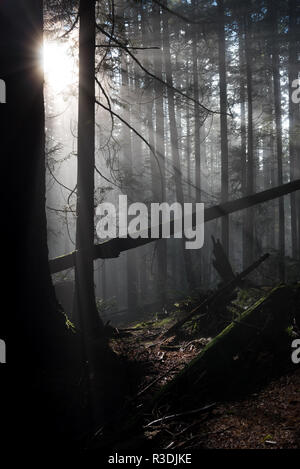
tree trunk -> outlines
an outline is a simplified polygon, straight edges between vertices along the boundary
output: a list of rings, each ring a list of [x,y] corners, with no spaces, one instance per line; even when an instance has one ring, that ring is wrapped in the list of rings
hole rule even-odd
[[[163,182],[162,194],[157,191],[159,195],[158,201],[166,202],[165,173],[165,142],[164,103],[164,88],[158,80],[155,80],[154,86],[155,108],[155,151],[160,163],[161,175]],[[158,265],[157,288],[162,304],[165,304],[166,300],[167,272],[167,240],[160,240],[157,244],[157,257]],[[152,1],[153,9],[153,32],[157,42],[160,46],[162,45],[161,24],[161,10],[159,6]],[[154,70],[155,75],[161,79],[162,79],[162,52],[160,49],[159,55],[155,52],[153,56]]]
[[[299,36],[299,25],[297,25],[297,18],[299,19],[300,15],[299,6],[297,7],[297,0],[289,0],[289,67],[288,71],[289,87],[289,143],[290,165],[290,179],[292,180],[298,178],[300,174],[300,159],[299,155],[300,147],[300,115],[299,104],[294,103],[292,99],[294,88],[292,87],[293,81],[297,79],[299,75],[299,63],[297,59],[297,55],[299,52],[297,45],[297,33]],[[291,196],[291,224],[292,246],[292,255],[295,259],[300,257],[300,209],[299,196],[294,192]]]
[[[239,23],[239,59],[240,81],[240,102],[241,124],[240,133],[241,131],[241,191],[243,196],[247,196],[247,154],[246,156],[247,148],[247,140],[246,117],[246,105],[245,107],[246,99],[245,65],[244,48],[245,48],[244,31],[244,23],[242,19]],[[246,220],[247,212],[243,212],[242,217],[242,248],[243,256],[246,252],[247,248],[247,243]]]
[[[219,77],[220,99],[220,113],[221,111],[220,120],[221,142],[221,196],[222,204],[228,200],[229,183],[228,174],[228,141],[227,118],[227,87],[226,64],[226,53],[225,30],[224,0],[217,0],[219,18],[218,25],[218,45],[219,53],[218,57],[219,63]],[[226,254],[228,257],[229,251],[229,220],[228,216],[222,217],[222,244]]]
[[[201,165],[200,142],[200,109],[198,104],[194,103],[194,145],[195,167],[195,185],[196,191],[195,198],[196,202],[201,202]],[[198,39],[198,28],[195,24],[193,31],[192,47],[193,67],[193,97],[196,102],[199,102],[199,90],[198,67],[198,53],[197,49]],[[193,0],[194,15],[196,16],[197,2],[196,0]]]
[[[122,124],[122,131],[123,163],[123,167],[125,179],[125,183],[124,188],[127,192],[128,197],[132,199],[136,196],[131,189],[132,189],[133,168],[132,139],[131,130],[124,124]],[[128,252],[126,256],[127,258],[127,303],[129,314],[134,316],[137,308],[137,296],[138,292],[137,283],[137,274],[136,269],[137,265],[135,252]],[[121,73],[122,81],[122,93],[125,95],[126,101],[129,101],[131,83],[129,83],[129,67],[125,55],[122,61],[122,69]],[[125,117],[126,121],[131,125],[131,111],[130,104],[127,104],[127,114]],[[124,25],[128,18],[126,16],[126,12],[124,9],[123,16]]]
[[[247,162],[247,195],[253,194],[254,190],[254,159],[253,136],[253,105],[252,98],[253,100],[252,81],[252,54],[250,42],[251,40],[251,25],[250,12],[244,17],[245,25],[245,46],[246,68],[247,92],[248,114],[248,124],[247,137],[248,141]],[[254,211],[252,207],[247,210],[246,218],[245,231],[247,238],[246,245],[246,249],[243,255],[243,259],[244,269],[248,265],[252,263],[254,254]]]
[[[93,255],[94,235],[94,177],[95,155],[95,4],[94,0],[81,0],[79,8],[80,25],[79,34],[79,93],[78,116],[78,146],[77,169],[77,214],[76,237],[76,247],[77,251],[75,273],[75,309],[77,319],[84,334],[91,336],[98,335],[103,327],[102,322],[98,313],[95,300]]]
[[[7,364],[0,367],[2,398],[0,404],[2,424],[2,447],[16,439],[16,421],[25,422],[25,430],[18,442],[18,448],[22,450],[34,441],[36,446],[58,444],[59,439],[66,441],[61,434],[62,424],[66,431],[65,408],[60,412],[64,391],[57,396],[57,375],[70,364],[67,354],[71,342],[75,344],[76,338],[67,333],[64,316],[59,310],[51,280],[48,258],[45,200],[45,154],[43,78],[40,60],[40,50],[42,43],[43,19],[43,2],[36,0],[3,0],[0,5],[0,51],[1,77],[6,83],[6,104],[0,104],[1,151],[3,176],[1,184],[4,203],[2,213],[7,227],[1,231],[2,243],[5,248],[2,258],[2,268],[5,273],[2,280],[2,291],[8,300],[9,310],[0,316],[0,338],[6,341],[7,351]],[[72,364],[78,364],[78,357],[73,353]],[[22,247],[15,249],[20,240]]]
[[[283,173],[282,160],[283,156],[282,139],[282,123],[281,100],[280,71],[278,40],[277,10],[278,6],[273,0],[269,2],[269,11],[271,26],[272,59],[272,68],[274,92],[275,120],[276,137],[277,159],[277,181],[278,185],[283,185]],[[284,199],[280,198],[278,201],[279,209],[279,236],[278,240],[279,254],[279,278],[283,283],[285,279],[285,266],[284,262],[285,250],[285,224],[284,203]]]
[[[175,180],[175,186],[177,201],[183,205],[184,199],[181,176],[181,170],[180,157],[178,147],[178,134],[175,115],[175,105],[174,92],[171,87],[173,86],[172,66],[170,48],[168,18],[166,13],[164,10],[162,15],[163,19],[163,47],[165,63],[166,82],[171,86],[167,88],[169,121],[170,129],[171,147]],[[195,285],[195,281],[193,273],[193,269],[191,259],[191,255],[189,251],[184,248],[184,239],[182,239],[182,246],[187,282],[192,289]]]

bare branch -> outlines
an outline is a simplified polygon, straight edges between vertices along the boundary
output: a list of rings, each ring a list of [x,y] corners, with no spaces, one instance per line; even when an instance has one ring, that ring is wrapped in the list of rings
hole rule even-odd
[[[63,35],[58,38],[58,39],[62,39],[69,35],[74,29],[76,26],[79,20],[79,12],[78,12],[74,21],[72,25],[69,30],[64,33]]]
[[[50,168],[49,164],[48,163],[47,161],[47,168],[49,171],[51,175],[58,185],[59,185],[67,190],[71,193],[73,193],[75,189],[73,189],[73,190],[66,186],[58,180]]]
[[[196,21],[189,18],[171,9],[165,4],[158,0],[152,0],[152,2],[156,4],[166,11],[179,18],[183,21],[187,23],[194,24],[203,24],[203,20],[199,21]]]
[[[127,46],[128,49],[139,50],[158,50],[162,49],[158,46],[148,47],[141,47]],[[96,44],[95,48],[96,47],[102,48],[123,48],[123,46],[114,45],[108,44]]]
[[[124,124],[134,133],[143,141],[150,150],[153,155],[155,158],[159,169],[161,182],[161,190],[163,195],[164,189],[164,181],[162,173],[160,164],[157,156],[153,148],[147,140],[133,127],[124,119],[118,114],[113,111],[112,110],[112,109],[106,106],[102,103],[99,100],[95,99],[95,102],[101,107],[110,113],[117,118]]]
[[[128,47],[120,42],[117,38],[113,37],[100,26],[101,25],[96,24],[96,27],[105,35],[117,44],[118,44],[120,48],[124,49],[128,54],[139,66],[145,73],[153,78],[158,81],[165,86],[171,89],[185,98],[193,102],[198,105],[204,110],[208,113],[213,114],[220,114],[220,111],[214,111],[209,109],[205,106],[191,97],[186,94],[182,91],[176,88],[151,72],[145,68],[142,64],[136,57],[128,48]]]
[[[60,209],[48,206],[47,204],[46,207],[46,208],[51,211],[57,212],[70,213],[75,213],[75,211],[71,209],[67,210],[68,209]]]

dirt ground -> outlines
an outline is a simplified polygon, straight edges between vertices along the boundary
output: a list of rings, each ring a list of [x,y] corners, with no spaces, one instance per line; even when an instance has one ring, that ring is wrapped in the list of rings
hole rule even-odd
[[[162,414],[158,408],[153,415],[145,415],[144,435],[152,445],[161,449],[174,451],[208,449],[295,449],[300,447],[300,367],[295,366],[284,371],[283,375],[274,379],[253,392],[230,402],[213,403],[206,409],[194,409],[196,413],[180,415],[167,415],[165,408]],[[140,406],[151,399],[156,391],[169,380],[204,347],[210,339],[206,338],[190,338],[183,340],[161,342],[156,339],[160,331],[153,322],[136,328],[128,328],[126,336],[112,341],[112,347],[117,354],[125,356],[136,363],[142,371],[142,377],[136,393],[136,407]]]

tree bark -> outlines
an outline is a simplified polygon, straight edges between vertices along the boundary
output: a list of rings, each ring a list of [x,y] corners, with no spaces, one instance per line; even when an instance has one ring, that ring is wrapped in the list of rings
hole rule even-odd
[[[218,13],[219,17],[218,26],[218,45],[219,75],[220,101],[220,120],[221,142],[221,198],[222,204],[228,200],[229,183],[228,164],[228,141],[227,118],[227,87],[226,64],[226,53],[225,30],[225,25],[224,0],[218,0]],[[228,216],[222,217],[222,244],[226,254],[228,257],[229,251],[229,220]]]
[[[168,18],[164,10],[162,15],[163,19],[163,46],[165,65],[166,82],[171,86],[167,88],[168,104],[168,110],[170,131],[171,145],[175,183],[176,197],[178,202],[183,205],[184,201],[181,174],[181,168],[180,157],[178,147],[178,133],[175,115],[175,104],[173,86],[172,66],[170,49],[169,32]],[[185,266],[186,276],[188,283],[192,289],[195,285],[195,281],[193,273],[193,269],[190,252],[184,248],[184,239],[182,239],[183,258]]]
[[[164,88],[158,80],[155,80],[154,87],[155,109],[155,151],[159,160],[163,182],[162,192],[157,190],[158,199],[161,203],[166,201],[165,174],[165,133],[164,110]],[[157,244],[157,259],[158,265],[157,288],[162,304],[165,304],[166,300],[167,270],[167,240],[160,240]],[[162,46],[161,21],[161,10],[159,6],[152,1],[153,9],[153,30],[154,36],[159,45]],[[162,53],[160,49],[159,54],[154,53],[153,57],[154,67],[154,74],[162,80]]]
[[[245,32],[245,46],[246,68],[247,93],[248,113],[248,119],[247,140],[248,144],[247,157],[247,195],[253,194],[254,190],[254,158],[253,135],[253,111],[252,68],[251,35],[251,25],[250,12],[244,16]],[[252,207],[247,210],[246,218],[245,231],[247,238],[246,245],[246,249],[243,255],[243,259],[244,269],[248,265],[252,263],[254,252],[254,212]]]
[[[239,24],[239,59],[240,81],[240,102],[241,124],[240,133],[241,131],[241,191],[243,196],[247,196],[247,140],[246,117],[246,91],[245,68],[245,44],[244,21],[240,19]],[[246,254],[247,247],[247,243],[246,220],[247,212],[242,213],[242,252]],[[243,264],[245,267],[245,262]]]
[[[131,130],[124,124],[122,124],[122,131],[123,163],[123,167],[125,179],[125,183],[124,187],[130,199],[132,199],[136,196],[132,190],[133,170],[132,138]],[[136,270],[137,264],[135,252],[128,252],[126,256],[127,265],[126,269],[127,279],[127,303],[129,314],[133,317],[135,314],[137,307],[137,297],[138,293],[137,282],[138,279]],[[122,78],[122,91],[127,101],[130,94],[132,83],[129,82],[129,67],[126,56],[123,55],[121,76]],[[131,108],[130,104],[127,104],[127,114],[125,118],[129,125],[131,124]],[[124,9],[123,14],[123,20],[124,24],[128,20],[126,11]]]
[[[289,64],[288,68],[289,90],[289,144],[290,166],[290,179],[293,180],[300,176],[300,159],[299,155],[300,147],[300,115],[299,104],[293,103],[292,96],[294,89],[292,86],[293,82],[299,77],[299,62],[297,59],[297,53],[299,53],[297,46],[297,33],[299,36],[299,24],[297,27],[297,20],[300,16],[299,6],[297,10],[297,0],[289,0]],[[300,205],[299,196],[294,192],[291,196],[291,225],[292,247],[292,255],[295,259],[300,257]]]
[[[196,189],[195,200],[197,202],[201,202],[201,164],[200,141],[200,112],[199,105],[194,102],[194,144],[195,166],[195,191]],[[199,89],[198,66],[198,53],[197,49],[198,41],[198,29],[196,24],[193,28],[192,48],[193,78],[193,96],[194,100],[198,103],[199,101]],[[196,0],[193,0],[194,15],[197,14],[196,10],[198,5]]]
[[[277,159],[277,181],[278,185],[283,185],[283,165],[282,160],[283,156],[282,135],[282,122],[281,99],[280,73],[279,50],[278,45],[277,4],[278,3],[273,0],[269,2],[269,11],[271,26],[272,61],[272,68],[274,92],[275,121],[276,137]],[[279,278],[283,283],[285,279],[285,266],[284,262],[285,250],[285,223],[284,202],[284,198],[279,198],[278,202],[279,214],[279,231],[278,236],[279,258]]]
[[[79,8],[80,27],[79,32],[79,92],[78,115],[78,145],[77,168],[77,214],[76,237],[76,247],[77,251],[75,273],[75,309],[77,318],[83,333],[92,336],[98,335],[103,327],[102,322],[98,313],[95,300],[93,255],[94,235],[94,177],[95,155],[95,4],[94,0],[81,0]]]
[[[1,245],[6,247],[1,260],[4,273],[2,283],[3,298],[8,299],[9,308],[0,318],[0,337],[7,342],[7,364],[0,367],[1,381],[1,397],[0,408],[2,424],[1,443],[5,447],[7,437],[10,446],[16,437],[16,421],[26,422],[26,428],[18,442],[18,448],[28,447],[34,441],[37,446],[58,444],[58,440],[66,440],[61,434],[67,427],[64,410],[59,414],[64,392],[57,396],[57,378],[62,369],[68,369],[69,363],[67,353],[71,344],[77,339],[66,331],[64,315],[59,310],[51,280],[48,257],[45,203],[45,144],[43,78],[40,55],[43,30],[43,2],[39,0],[3,0],[0,5],[0,51],[1,77],[6,83],[6,104],[0,104],[1,151],[3,176],[1,186],[4,203],[2,214],[5,220],[5,230],[1,230]],[[72,364],[78,364],[78,356],[73,353]],[[22,249],[14,247],[22,240]]]

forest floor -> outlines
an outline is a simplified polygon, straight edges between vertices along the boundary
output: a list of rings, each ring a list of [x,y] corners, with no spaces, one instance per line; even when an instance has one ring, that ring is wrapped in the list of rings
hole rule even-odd
[[[278,373],[268,375],[264,383],[258,383],[243,395],[233,395],[231,401],[214,403],[208,408],[192,414],[174,415],[166,420],[169,411],[157,409],[153,414],[145,415],[144,435],[151,445],[162,450],[181,451],[205,449],[287,449],[300,448],[300,366],[291,365],[291,360],[287,359],[285,364]],[[156,339],[164,328],[169,328],[170,322],[166,319],[141,323],[126,329],[124,336],[111,340],[111,345],[115,353],[128,359],[138,365],[141,372],[141,377],[135,397],[135,406],[139,407],[150,401],[158,390],[171,379],[204,348],[211,338],[199,337],[199,333],[184,334],[176,339],[172,338],[162,342]]]

